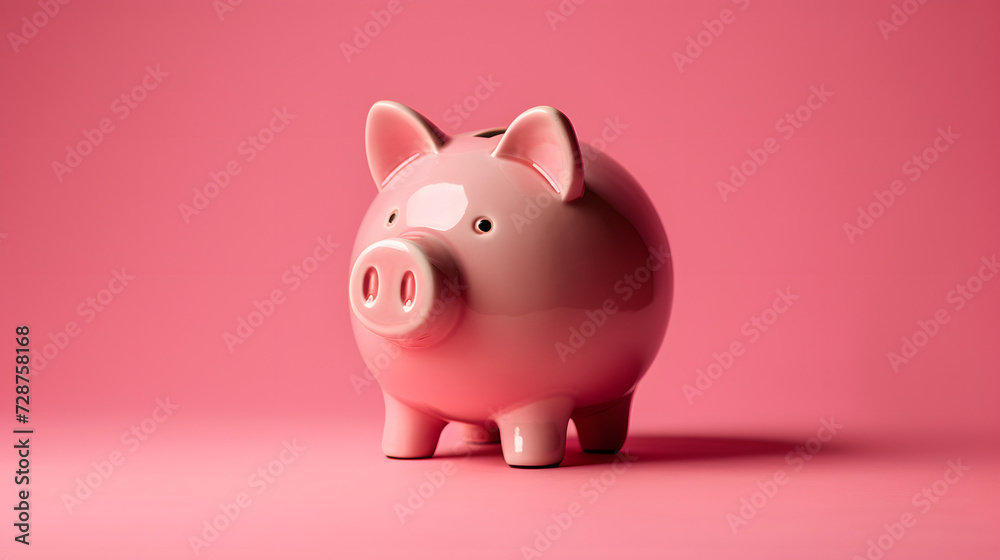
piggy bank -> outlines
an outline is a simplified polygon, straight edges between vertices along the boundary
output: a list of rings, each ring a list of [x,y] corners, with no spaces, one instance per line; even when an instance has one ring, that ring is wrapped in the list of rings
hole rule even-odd
[[[377,102],[368,113],[365,137],[368,165],[378,191],[361,224],[352,253],[349,292],[353,329],[362,357],[382,389],[386,409],[382,449],[389,458],[410,459],[432,457],[444,426],[460,422],[472,442],[500,443],[504,459],[512,467],[551,467],[563,461],[569,420],[574,422],[584,452],[617,453],[625,442],[633,390],[657,354],[667,327],[672,295],[672,264],[665,232],[652,204],[636,180],[608,156],[595,150],[581,151],[570,121],[554,108],[542,106],[525,111],[506,128],[448,136],[421,115],[400,103]]]

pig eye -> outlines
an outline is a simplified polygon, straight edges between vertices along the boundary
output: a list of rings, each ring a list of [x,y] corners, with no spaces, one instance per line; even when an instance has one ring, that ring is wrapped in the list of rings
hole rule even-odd
[[[387,221],[387,225],[392,226],[390,225],[394,224],[398,216],[398,210],[393,210],[391,214],[389,216]]]
[[[474,228],[477,233],[487,233],[491,231],[493,227],[492,221],[487,218],[478,218],[475,222]]]

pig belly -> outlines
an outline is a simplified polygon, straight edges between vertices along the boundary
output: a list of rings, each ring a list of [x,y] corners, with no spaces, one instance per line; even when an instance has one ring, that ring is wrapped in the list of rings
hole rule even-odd
[[[600,318],[581,309],[564,309],[514,317],[477,317],[470,311],[445,343],[425,348],[405,348],[384,340],[355,323],[355,333],[366,362],[385,392],[417,409],[450,421],[481,423],[507,410],[551,396],[569,396],[577,408],[607,403],[631,392],[655,356],[666,328],[665,315],[649,308],[641,311],[620,311],[605,318],[603,325],[597,326]]]

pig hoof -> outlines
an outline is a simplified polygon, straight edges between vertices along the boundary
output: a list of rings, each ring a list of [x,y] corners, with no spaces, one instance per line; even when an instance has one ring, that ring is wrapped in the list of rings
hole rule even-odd
[[[632,395],[631,393],[610,402],[574,411],[573,420],[577,427],[581,449],[587,453],[610,454],[617,453],[623,446],[626,440],[629,414]]]

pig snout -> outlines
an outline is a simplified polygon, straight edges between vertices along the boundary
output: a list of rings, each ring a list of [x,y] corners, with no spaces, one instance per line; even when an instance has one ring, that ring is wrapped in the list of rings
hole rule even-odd
[[[421,346],[432,344],[447,335],[456,322],[461,308],[459,304],[462,288],[451,260],[441,251],[409,239],[393,238],[374,243],[360,253],[352,268],[349,285],[351,307],[361,324],[375,334],[402,345]]]

